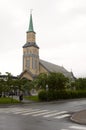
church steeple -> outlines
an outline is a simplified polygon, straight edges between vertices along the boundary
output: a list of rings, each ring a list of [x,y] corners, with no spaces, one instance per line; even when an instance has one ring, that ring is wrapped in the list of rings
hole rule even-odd
[[[36,35],[35,37],[36,33],[34,31],[33,24],[32,13],[30,13],[29,27],[27,32],[26,33],[26,43],[23,47],[23,71],[27,70],[28,71],[34,76],[39,74],[39,48],[37,44],[36,43]]]
[[[29,27],[27,32],[27,36],[26,41],[28,43],[34,43],[35,45],[36,41],[36,37],[35,35],[36,33],[34,31],[33,24],[32,13],[30,13],[30,14]]]
[[[34,32],[33,23],[32,17],[32,13],[30,13],[30,19],[28,32]]]

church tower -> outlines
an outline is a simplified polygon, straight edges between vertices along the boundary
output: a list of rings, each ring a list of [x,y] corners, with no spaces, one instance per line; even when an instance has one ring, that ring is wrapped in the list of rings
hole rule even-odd
[[[35,37],[36,33],[35,34],[33,24],[32,13],[30,13],[30,14],[30,18],[28,31],[26,33],[26,43],[23,47],[23,73],[25,71],[29,72],[34,76],[38,75],[39,73],[39,48],[37,44],[36,43],[36,35]]]

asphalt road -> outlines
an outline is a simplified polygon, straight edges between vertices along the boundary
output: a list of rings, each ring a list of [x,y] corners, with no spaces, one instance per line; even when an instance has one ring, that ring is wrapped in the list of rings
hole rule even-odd
[[[6,105],[0,106],[0,130],[86,130],[86,126],[77,124],[71,121],[70,118],[73,113],[77,111],[86,109],[86,99],[83,99],[79,100],[75,100],[61,101],[49,103],[33,103],[17,105]]]

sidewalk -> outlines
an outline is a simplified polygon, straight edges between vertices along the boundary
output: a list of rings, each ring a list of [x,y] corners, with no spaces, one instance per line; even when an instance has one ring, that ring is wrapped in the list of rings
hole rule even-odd
[[[74,114],[73,115],[71,118],[71,120],[77,123],[81,124],[86,125],[86,110],[81,110],[83,111],[80,111]]]
[[[22,103],[33,103],[33,101],[29,100],[23,99]],[[19,96],[13,96],[14,99],[19,100]]]

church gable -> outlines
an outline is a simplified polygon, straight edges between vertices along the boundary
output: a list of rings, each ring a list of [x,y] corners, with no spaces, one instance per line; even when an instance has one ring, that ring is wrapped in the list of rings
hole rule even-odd
[[[20,78],[25,78],[29,80],[33,80],[33,77],[30,72],[26,71],[25,71],[21,73]]]

